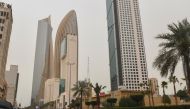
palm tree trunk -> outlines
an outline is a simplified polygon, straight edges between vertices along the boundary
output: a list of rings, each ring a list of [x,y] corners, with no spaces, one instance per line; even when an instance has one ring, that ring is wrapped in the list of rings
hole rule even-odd
[[[165,88],[163,86],[163,95],[165,95]]]
[[[151,106],[151,104],[150,93],[148,94],[149,102],[149,106]]]
[[[163,86],[163,101],[166,99],[164,98],[165,96],[165,88]],[[164,106],[166,106],[166,103],[164,101]]]
[[[190,64],[189,60],[189,56],[188,55],[184,55],[184,63],[185,67],[184,65],[185,70],[184,74],[185,72],[185,77],[187,86],[187,90],[190,95],[190,68],[189,64]],[[190,52],[186,53],[189,54],[189,53]]]
[[[152,88],[151,87],[151,92],[152,100],[152,104],[154,107],[154,101]]]
[[[98,92],[97,97],[97,101],[98,109],[100,109],[100,97]]]
[[[174,94],[176,105],[178,105],[177,97],[176,90],[175,82],[173,82],[174,92]]]
[[[81,92],[81,101],[80,108],[82,109],[82,99],[83,95],[82,94],[82,90]]]

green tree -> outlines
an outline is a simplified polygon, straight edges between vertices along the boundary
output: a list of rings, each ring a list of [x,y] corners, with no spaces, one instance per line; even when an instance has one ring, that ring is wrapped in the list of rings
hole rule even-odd
[[[105,86],[99,85],[97,82],[95,86],[91,85],[93,84],[89,85],[94,89],[94,91],[96,94],[96,99],[98,107],[98,109],[100,108],[100,96],[99,95],[102,90],[103,89],[107,87]]]
[[[173,74],[175,71],[176,66],[179,61],[182,60],[184,71],[184,75],[186,79],[187,77],[186,81],[188,92],[190,91],[190,52],[190,23],[186,20],[188,19],[185,19],[181,21],[183,22],[178,22],[176,25],[175,23],[168,25],[169,33],[161,34],[156,37],[158,39],[162,39],[165,41],[161,43],[160,42],[159,46],[162,47],[159,54],[156,58],[153,64],[154,67],[161,71],[161,73],[160,71],[161,76],[165,77],[169,74],[167,73]]]
[[[72,109],[73,108],[75,108],[75,100],[73,99],[72,98],[71,102],[68,107]]]
[[[188,99],[188,95],[186,91],[184,90],[178,90],[177,94],[175,94],[179,97],[181,98],[179,99],[185,100],[187,97]]]
[[[74,91],[74,95],[72,96],[76,97],[80,97],[80,98],[81,104],[80,102],[81,106],[81,109],[82,109],[82,106],[83,96],[88,96],[89,92],[88,82],[84,81],[78,81],[75,85],[74,83],[74,88],[73,86],[72,91]]]
[[[169,82],[173,84],[174,92],[175,101],[176,105],[178,104],[176,90],[176,83],[179,83],[178,78],[176,76],[172,75],[170,75],[169,80]]]
[[[113,107],[116,102],[117,102],[117,98],[108,98],[107,100],[108,104],[109,102],[112,107]]]
[[[82,103],[80,99],[78,98],[76,98],[74,106],[78,108],[77,109],[79,109],[80,105],[81,106],[83,105],[80,103]]]
[[[169,87],[167,85],[169,84],[165,81],[162,81],[161,86],[163,89],[163,95],[167,95],[165,93],[165,88]]]
[[[81,104],[81,102],[79,98],[75,98],[77,99],[72,99],[71,102],[68,107],[72,109],[73,107],[75,109],[75,107],[78,109],[79,109],[79,108]]]
[[[167,102],[166,103],[167,99],[166,97],[167,97],[165,93],[165,88],[167,88],[168,83],[166,81],[162,81],[161,86],[163,89],[163,94],[162,101],[164,104],[165,106]]]

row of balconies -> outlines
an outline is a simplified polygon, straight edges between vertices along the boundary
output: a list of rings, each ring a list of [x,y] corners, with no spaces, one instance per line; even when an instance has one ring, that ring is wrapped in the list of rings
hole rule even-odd
[[[12,6],[3,2],[0,2],[0,7],[12,9]]]

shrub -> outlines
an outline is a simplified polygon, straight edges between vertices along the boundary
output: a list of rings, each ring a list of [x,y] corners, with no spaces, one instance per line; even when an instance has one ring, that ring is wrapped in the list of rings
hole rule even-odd
[[[109,102],[111,106],[115,106],[114,105],[117,101],[117,99],[115,98],[108,98],[107,100],[108,104]]]
[[[171,100],[168,95],[163,95],[162,99],[162,103],[167,104],[171,104]]]
[[[90,104],[92,105],[93,109],[94,109],[94,108],[98,103],[95,101],[91,101]]]
[[[89,106],[91,102],[87,101],[86,103],[85,101],[85,105]]]
[[[103,107],[109,108],[112,107],[110,103],[107,103],[107,101],[105,101],[101,103]]]
[[[189,106],[190,108],[190,105],[176,105],[178,106],[174,105],[172,106],[162,106],[148,107],[131,107],[133,108],[125,107],[114,107],[113,109],[190,109]],[[103,109],[111,109],[109,108],[100,108]]]
[[[120,99],[119,104],[120,107],[133,107],[137,106],[137,103],[129,97],[128,98],[124,97]]]
[[[184,90],[180,90],[177,92],[177,96],[181,98],[179,99],[184,99],[188,98],[188,95],[186,91]]]
[[[138,94],[136,95],[132,95],[130,96],[132,100],[133,99],[138,105],[139,106],[143,106],[144,102],[143,103],[144,99],[144,95],[142,94]]]

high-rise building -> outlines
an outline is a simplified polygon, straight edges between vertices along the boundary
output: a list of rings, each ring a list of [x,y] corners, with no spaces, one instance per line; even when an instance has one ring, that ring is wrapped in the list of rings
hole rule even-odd
[[[52,36],[52,29],[51,24],[50,17],[43,19],[38,21],[38,27],[36,43],[35,61],[34,64],[33,78],[32,95],[32,103],[38,103],[41,101],[43,102],[44,97],[44,93],[45,81],[48,79],[53,77],[53,53]]]
[[[158,80],[155,78],[151,78],[149,79],[151,87],[150,85],[150,87],[153,94],[153,96],[158,96],[159,95],[159,91]]]
[[[12,6],[8,4],[1,2],[0,3],[0,76],[1,78],[5,78],[5,73],[7,58],[9,45],[11,32],[12,28],[13,19],[12,16]]]
[[[68,102],[67,103],[68,106],[73,98],[73,94],[75,93],[71,90],[73,87],[73,85],[77,83],[78,79],[78,36],[77,19],[75,11],[73,10],[74,11],[70,11],[64,18],[60,24],[58,29],[57,32],[55,42],[55,56],[54,60],[55,64],[54,68],[55,70],[55,76],[56,78],[60,78],[61,83],[60,85],[64,86],[62,91],[60,93],[60,98],[59,102],[62,102],[60,107],[64,107],[64,102]],[[64,98],[64,101],[63,100]]]
[[[18,66],[16,65],[11,65],[10,68],[10,70],[5,72],[5,79],[7,82],[7,87],[8,85],[7,90],[7,95],[6,100],[10,102],[11,103],[13,104],[11,105],[15,105],[16,101],[17,90],[18,84],[19,75],[18,70]]]
[[[117,90],[121,88],[122,89],[134,91],[141,91],[146,89],[146,86],[140,87],[139,83],[144,83],[148,81],[147,67],[146,66],[145,51],[143,39],[142,29],[141,22],[138,0],[106,0],[107,8],[107,18],[108,32],[109,54],[109,58],[111,86],[111,90]]]

